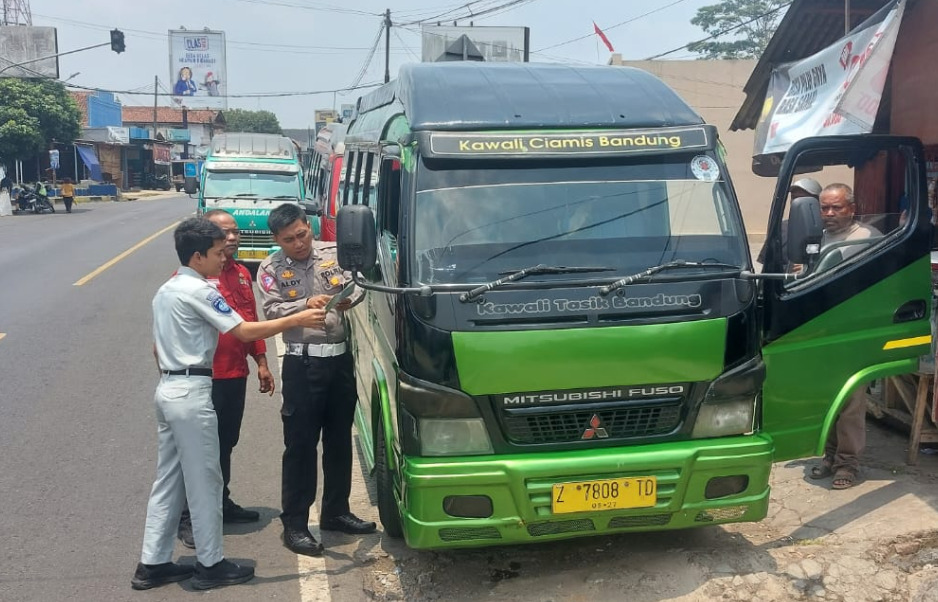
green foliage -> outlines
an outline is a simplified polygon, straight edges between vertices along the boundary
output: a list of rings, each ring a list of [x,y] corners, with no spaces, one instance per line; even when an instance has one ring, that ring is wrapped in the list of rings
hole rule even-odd
[[[281,134],[282,130],[278,120],[275,114],[269,111],[261,110],[256,111],[240,109],[231,109],[223,112],[224,117],[226,124],[226,131],[231,132],[247,132],[260,133]]]
[[[724,0],[716,4],[701,7],[690,23],[702,28],[709,36],[719,36],[711,40],[689,45],[687,49],[700,54],[705,59],[759,59],[772,37],[785,11],[779,10],[769,13],[774,9],[790,4],[790,0]],[[723,36],[718,34],[735,27],[739,27]]]
[[[30,158],[50,145],[53,140],[62,143],[71,143],[81,132],[81,112],[61,82],[50,80],[28,80],[3,77],[0,81],[0,159],[9,160]]]
[[[8,106],[0,106],[0,163],[10,163],[15,160],[29,159],[39,153],[43,147],[43,140],[40,134],[40,126],[39,121],[21,109]]]

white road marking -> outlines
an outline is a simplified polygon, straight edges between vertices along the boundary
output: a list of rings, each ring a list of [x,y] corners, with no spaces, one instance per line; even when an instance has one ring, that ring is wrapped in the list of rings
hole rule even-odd
[[[329,602],[331,598],[331,590],[329,584],[324,557],[312,557],[297,555],[299,581],[300,585],[300,594],[302,602]],[[276,335],[275,342],[277,356],[282,359],[285,353],[285,346],[281,335]],[[316,529],[311,529],[311,533],[321,542],[321,533]],[[318,516],[317,507],[315,503],[310,512],[310,516]]]

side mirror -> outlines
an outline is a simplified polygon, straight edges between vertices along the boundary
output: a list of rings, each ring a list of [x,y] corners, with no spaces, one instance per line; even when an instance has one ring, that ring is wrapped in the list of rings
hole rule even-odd
[[[377,260],[377,244],[375,218],[370,208],[364,205],[348,205],[340,208],[337,215],[336,222],[337,257],[340,265],[343,269],[356,273],[369,269],[374,266]]]
[[[321,216],[322,214],[320,204],[318,200],[312,200],[308,201],[302,201],[300,203],[304,210],[304,213],[308,216]]]
[[[823,232],[819,200],[814,197],[801,197],[792,200],[789,214],[788,229],[788,252],[789,260],[793,263],[811,265],[819,254]]]
[[[197,178],[193,177],[185,177],[184,183],[183,187],[185,192],[190,195],[195,194],[198,190],[198,183]]]

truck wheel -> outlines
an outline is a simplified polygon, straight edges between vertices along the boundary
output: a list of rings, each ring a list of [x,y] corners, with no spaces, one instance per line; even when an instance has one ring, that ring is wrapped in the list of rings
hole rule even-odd
[[[377,502],[379,517],[385,532],[390,537],[399,539],[403,537],[403,531],[400,514],[393,493],[393,477],[389,468],[386,447],[386,443],[383,425],[379,417],[375,440],[375,457],[377,489]]]
[[[175,184],[175,190],[177,193],[181,191],[182,187],[182,186],[177,184],[176,186]]]

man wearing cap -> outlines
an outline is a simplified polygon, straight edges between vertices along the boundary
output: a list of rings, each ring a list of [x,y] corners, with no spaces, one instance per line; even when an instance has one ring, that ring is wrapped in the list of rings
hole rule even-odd
[[[803,178],[796,181],[789,187],[790,203],[796,198],[807,197],[813,197],[818,198],[822,191],[822,187],[817,181],[812,178]],[[781,224],[782,258],[782,266],[785,271],[791,271],[794,266],[790,265],[789,261],[787,248],[788,240],[788,220],[783,220]],[[758,263],[764,264],[769,242],[767,239],[757,258]]]
[[[351,513],[348,499],[351,491],[352,449],[351,431],[357,398],[353,358],[347,344],[348,327],[344,312],[363,299],[363,291],[357,290],[328,312],[324,325],[316,328],[296,328],[285,331],[283,337],[286,349],[282,364],[282,410],[284,449],[282,464],[282,504],[283,544],[294,553],[319,557],[324,549],[308,529],[310,507],[314,503],[317,489],[317,447],[321,433],[323,446],[323,495],[320,510],[319,529],[366,535],[375,531],[377,524],[359,518]],[[314,241],[309,223],[302,208],[294,204],[282,204],[270,212],[267,225],[281,249],[263,261],[258,270],[258,281],[264,312],[269,319],[292,315],[308,308],[324,308],[332,297],[342,291],[352,277],[337,264],[335,243]]]
[[[865,386],[855,391],[839,415],[826,441],[824,455],[820,463],[811,469],[809,475],[813,480],[833,476],[832,489],[847,489],[855,484],[859,471],[859,458],[865,446],[866,434],[865,427],[866,399]],[[855,221],[856,206],[852,189],[844,183],[834,183],[825,187],[819,196],[821,215],[824,227],[822,247],[837,242],[861,240],[882,235],[876,228]],[[845,259],[863,250],[867,245],[858,244],[845,246],[839,249]]]

